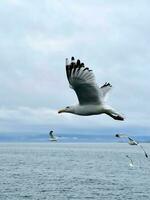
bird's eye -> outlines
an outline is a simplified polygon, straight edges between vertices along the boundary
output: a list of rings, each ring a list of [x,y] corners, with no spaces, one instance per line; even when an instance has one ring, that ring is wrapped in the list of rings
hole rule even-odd
[[[68,108],[69,108],[69,106],[65,107]]]

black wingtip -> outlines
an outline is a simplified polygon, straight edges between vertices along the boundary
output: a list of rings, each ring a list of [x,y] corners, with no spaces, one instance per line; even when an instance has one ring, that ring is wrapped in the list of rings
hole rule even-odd
[[[80,65],[80,60],[78,58],[77,62],[77,65]]]
[[[105,82],[105,84],[101,86],[101,88],[109,86],[109,87],[113,87],[112,86],[109,82]]]
[[[119,134],[116,134],[115,137],[119,137]]]
[[[81,63],[81,67],[84,67],[84,63]]]
[[[118,115],[118,117],[117,115],[115,119],[117,120],[124,121],[124,118],[123,117]]]
[[[148,156],[145,152],[145,157],[148,158]]]

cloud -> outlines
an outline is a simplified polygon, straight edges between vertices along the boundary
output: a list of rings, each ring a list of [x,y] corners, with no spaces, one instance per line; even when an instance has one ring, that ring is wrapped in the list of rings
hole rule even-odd
[[[148,115],[141,113],[139,116],[138,112],[136,118],[134,113],[129,113],[128,117],[125,122],[120,122],[116,121],[109,117],[105,115],[95,116],[89,116],[85,117],[68,114],[57,114],[58,111],[44,107],[30,108],[32,107],[22,107],[10,108],[0,107],[0,119],[1,133],[10,132],[16,133],[19,132],[20,134],[25,132],[42,133],[48,132],[51,129],[61,133],[70,133],[90,134],[94,133],[103,134],[104,130],[108,134],[114,133],[120,129],[121,130],[136,127],[142,131],[145,127],[149,127]],[[137,126],[137,121],[142,122]],[[137,128],[134,131],[135,133]]]
[[[31,48],[36,51],[47,53],[47,54],[55,52],[62,52],[66,50],[64,49],[69,49],[69,48],[72,44],[71,40],[70,39],[58,38],[54,39],[56,38],[47,38],[42,35],[36,35],[38,36],[32,35],[34,36],[27,36],[27,43],[29,46]]]
[[[52,123],[60,129],[67,130],[68,127],[76,130],[95,129],[99,130],[102,126],[109,127],[138,126],[140,125],[149,127],[148,116],[150,111],[149,104],[148,82],[149,78],[149,39],[150,29],[148,25],[148,20],[150,16],[149,9],[149,2],[145,0],[141,1],[101,1],[59,1],[30,1],[8,0],[2,2],[0,7],[1,15],[0,24],[1,28],[0,39],[1,62],[0,73],[0,106],[1,118],[3,125],[0,132],[6,128],[13,126],[13,130],[30,125],[30,130],[39,125],[48,127]],[[126,121],[122,124],[114,122],[106,116],[83,117],[68,115],[59,116],[52,113],[60,108],[77,103],[77,99],[74,91],[69,89],[69,85],[66,78],[65,69],[65,58],[73,55],[83,60],[87,66],[93,70],[98,84],[101,85],[107,81],[111,82],[113,89],[108,100],[112,105],[126,116]],[[86,127],[87,123],[91,124]]]

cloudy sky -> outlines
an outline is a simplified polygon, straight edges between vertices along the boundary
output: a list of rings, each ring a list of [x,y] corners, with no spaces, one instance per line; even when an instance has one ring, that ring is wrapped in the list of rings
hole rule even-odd
[[[103,128],[112,128],[118,131],[135,127],[142,132],[145,129],[150,129],[149,117],[150,111],[149,103],[150,99],[149,87],[150,63],[150,28],[149,24],[150,14],[149,10],[150,4],[149,0],[128,0],[124,1],[114,0],[74,0],[1,0],[0,7],[0,25],[1,29],[0,34],[0,133],[3,134],[7,132],[13,133],[17,132],[24,133],[29,132],[44,133],[51,129],[56,131],[65,133],[74,132],[95,132],[100,133]],[[125,115],[125,122],[120,122],[116,121],[105,115],[85,117],[68,114],[57,115],[57,112],[60,108],[77,103],[77,99],[74,91],[69,88],[65,73],[65,58],[73,56],[79,58],[89,67],[93,70],[96,77],[97,82],[100,86],[107,81],[113,85],[113,89],[110,93],[108,101],[112,106]]]

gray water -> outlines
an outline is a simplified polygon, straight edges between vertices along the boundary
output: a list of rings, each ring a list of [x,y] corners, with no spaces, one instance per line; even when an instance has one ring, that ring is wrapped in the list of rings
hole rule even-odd
[[[17,143],[13,144],[0,144],[0,200],[45,200],[82,200],[86,199],[91,200],[126,200],[130,199],[137,200],[150,200],[150,160],[145,158],[143,152],[135,146],[130,146],[126,144],[102,144],[104,143],[90,144],[85,143],[83,144],[48,143],[18,144]],[[127,153],[133,160],[134,164],[133,168],[129,166],[129,161],[126,157]],[[150,153],[150,144],[143,144],[148,153]]]

